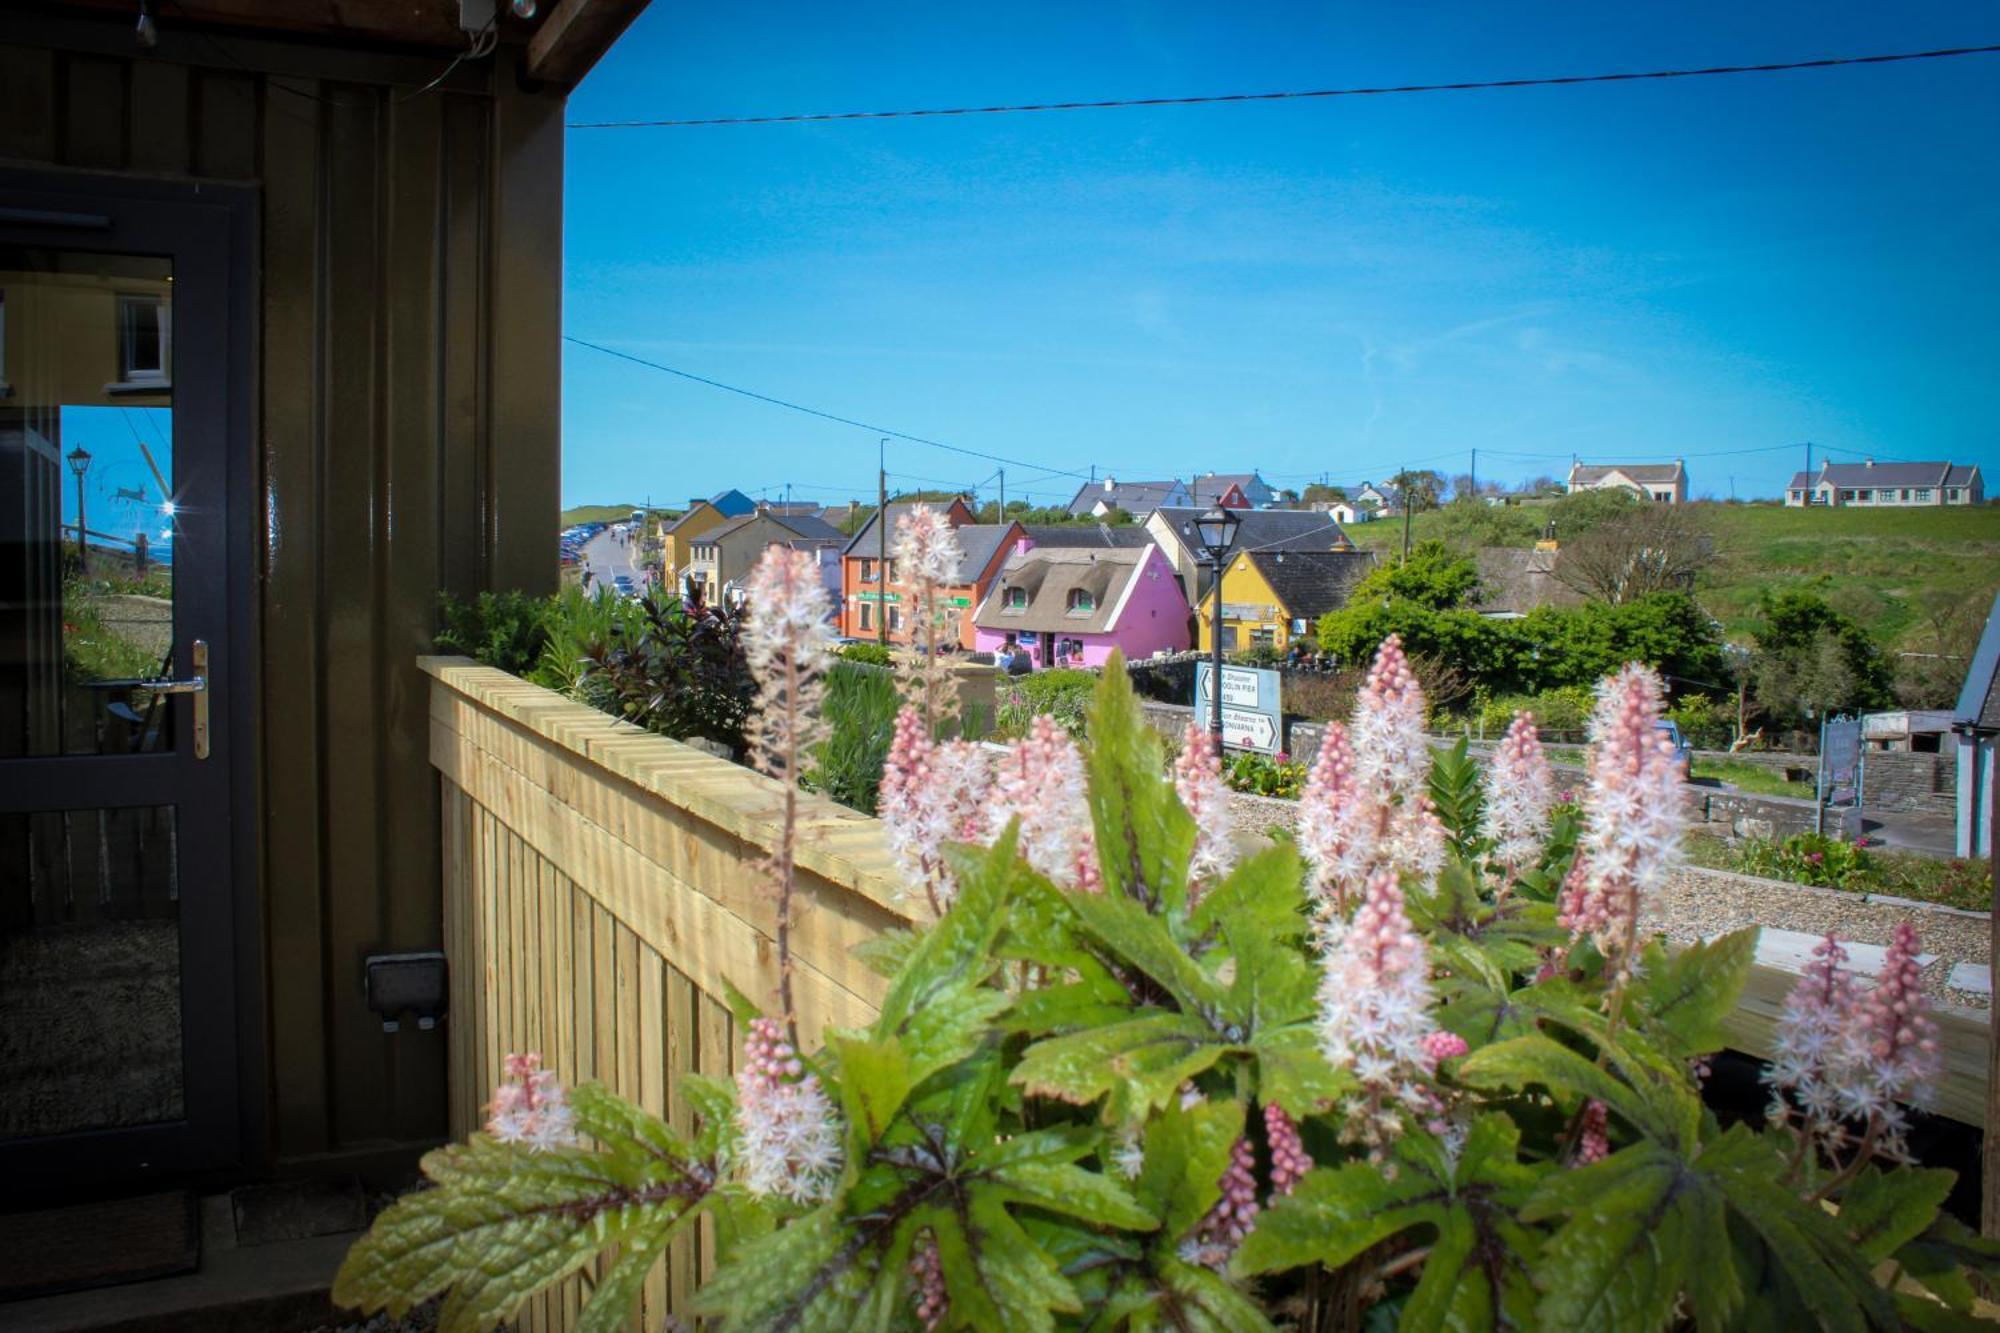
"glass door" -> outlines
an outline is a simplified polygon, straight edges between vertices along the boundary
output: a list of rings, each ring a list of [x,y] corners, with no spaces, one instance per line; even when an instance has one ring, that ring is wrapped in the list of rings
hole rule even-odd
[[[226,475],[235,375],[231,369],[232,231],[216,208],[189,200],[41,192],[0,173],[0,1162],[19,1181],[132,1185],[232,1163],[239,1155],[238,814],[228,696],[237,688],[230,556],[233,515]]]

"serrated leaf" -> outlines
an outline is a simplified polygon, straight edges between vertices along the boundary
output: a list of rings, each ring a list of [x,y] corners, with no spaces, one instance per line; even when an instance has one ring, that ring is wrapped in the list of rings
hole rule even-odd
[[[1104,668],[1087,715],[1088,794],[1105,897],[1130,901],[1177,917],[1186,911],[1187,867],[1195,838],[1195,827],[1166,778],[1164,756],[1159,738],[1140,714],[1121,652],[1114,651]]]
[[[1473,1052],[1459,1064],[1458,1081],[1472,1087],[1521,1088],[1538,1083],[1566,1097],[1597,1099],[1648,1136],[1671,1145],[1681,1143],[1682,1125],[1666,1117],[1639,1092],[1570,1049],[1544,1036],[1527,1036],[1491,1045]]]
[[[891,1124],[916,1084],[908,1055],[896,1037],[871,1039],[836,1037],[830,1045],[841,1065],[837,1088],[851,1141],[848,1162],[862,1161],[870,1149],[887,1135]]]
[[[1525,1216],[1549,1215],[1557,1203],[1570,1218],[1544,1249],[1537,1282],[1546,1292],[1538,1307],[1538,1321],[1549,1328],[1616,1329],[1642,1333],[1668,1326],[1689,1275],[1694,1226],[1717,1222],[1716,1209],[1702,1203],[1700,1182],[1675,1153],[1655,1143],[1639,1143],[1597,1163],[1546,1183]],[[1717,1274],[1703,1273],[1700,1280],[1714,1280]]]
[[[1205,1070],[1233,1048],[1217,1040],[1205,1022],[1186,1014],[1155,1010],[1132,1020],[1040,1041],[1027,1048],[1011,1078],[1028,1093],[1085,1105],[1108,1093],[1116,1093],[1113,1119],[1128,1122],[1168,1102],[1186,1081]]]
[[[1238,1250],[1233,1263],[1239,1273],[1254,1274],[1318,1263],[1331,1267],[1343,1265],[1381,1241],[1413,1227],[1442,1223],[1449,1193],[1436,1179],[1414,1172],[1398,1171],[1393,1179],[1372,1163],[1354,1162],[1335,1168],[1320,1167],[1309,1171],[1288,1196],[1279,1198],[1258,1217],[1256,1227]]]
[[[1185,1108],[1174,1103],[1148,1123],[1143,1134],[1144,1159],[1134,1191],[1142,1205],[1161,1219],[1161,1238],[1168,1244],[1176,1243],[1220,1198],[1220,1183],[1236,1139],[1242,1134],[1244,1109],[1238,1101],[1201,1101]]]
[[[648,1274],[671,1241],[673,1233],[663,1230],[626,1248],[606,1275],[599,1282],[579,1317],[573,1333],[620,1333],[635,1314],[635,1306]]]
[[[1646,969],[1632,998],[1648,1022],[1648,1030],[1664,1038],[1681,1058],[1719,1050],[1725,1043],[1722,1023],[1736,1008],[1754,962],[1759,928],[1749,927],[1708,942],[1699,942],[1664,957]]]
[[[833,1206],[819,1208],[738,1247],[732,1260],[722,1265],[698,1291],[691,1304],[693,1312],[726,1317],[733,1333],[762,1333],[766,1330],[784,1329],[834,1332],[845,1328],[853,1307],[872,1282],[872,1272],[841,1260],[847,1232]]]
[[[1192,1333],[1266,1333],[1274,1328],[1257,1301],[1231,1284],[1225,1277],[1206,1268],[1167,1259],[1160,1262],[1160,1304],[1171,1304],[1171,1316],[1162,1320],[1170,1327]]]
[[[1008,1201],[1027,1203],[1098,1225],[1142,1231],[1156,1229],[1159,1220],[1136,1201],[1130,1193],[1107,1176],[1066,1163],[1029,1160],[994,1168],[989,1172],[992,1182],[1003,1188]]]
[[[851,946],[849,953],[879,975],[892,979],[902,970],[920,940],[919,932],[907,927],[889,927],[881,930],[876,934]]]
[[[1354,1087],[1352,1074],[1334,1067],[1320,1050],[1317,1030],[1313,1025],[1303,1023],[1259,1032],[1251,1045],[1256,1056],[1258,1080],[1256,1094],[1260,1101],[1274,1103],[1299,1121],[1320,1112]]]
[[[935,1209],[930,1218],[936,1236],[954,1321],[969,1327],[1048,1333],[1055,1328],[1054,1313],[1081,1310],[1074,1290],[1051,1259],[1028,1237],[992,1190],[972,1189],[961,1213]]]
[[[1887,1258],[1930,1228],[1957,1178],[1953,1171],[1904,1167],[1886,1171],[1870,1166],[1857,1175],[1839,1196],[1839,1216],[1841,1225],[1871,1264]]]
[[[1939,1214],[1922,1235],[1904,1245],[1895,1257],[1903,1264],[1906,1272],[1958,1311],[1971,1310],[1976,1294],[1972,1279],[1977,1278],[1988,1294],[2000,1288],[2000,1240],[1979,1236],[1949,1214]]]
[[[1164,920],[1133,901],[1104,893],[1073,894],[1069,900],[1083,928],[1115,958],[1146,974],[1176,1001],[1183,1011],[1210,1015],[1220,1009],[1226,996],[1222,987],[1196,964],[1182,945],[1172,938]]]
[[[1295,846],[1288,843],[1263,849],[1239,863],[1219,885],[1212,887],[1200,900],[1189,916],[1189,932],[1196,938],[1234,929],[1283,940],[1297,940],[1306,929],[1303,866]]]
[[[1005,907],[1018,878],[1030,872],[1016,854],[1017,830],[1011,828],[988,849],[953,847],[947,851],[957,873],[959,893],[950,910],[921,936],[884,997],[872,1030],[878,1036],[900,1035],[905,1025],[942,992],[982,984],[996,967],[991,949],[1006,918]]]

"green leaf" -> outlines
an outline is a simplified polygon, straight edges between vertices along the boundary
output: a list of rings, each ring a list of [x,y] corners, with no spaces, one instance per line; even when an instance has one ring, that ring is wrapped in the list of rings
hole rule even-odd
[[[1156,1229],[1159,1220],[1110,1177],[1069,1164],[1030,1160],[994,1168],[989,1174],[1010,1202],[1028,1203],[1099,1225],[1143,1231]]]
[[[1185,1109],[1174,1103],[1147,1124],[1144,1134],[1144,1160],[1135,1190],[1141,1204],[1161,1219],[1161,1239],[1171,1246],[1199,1221],[1220,1197],[1220,1181],[1229,1164],[1232,1147],[1243,1131],[1244,1108],[1240,1102],[1202,1100]]]
[[[818,1333],[844,1333],[854,1307],[872,1284],[872,1270],[841,1257],[848,1234],[833,1205],[815,1210],[738,1247],[733,1259],[720,1267],[695,1295],[691,1308],[697,1313],[726,1317],[733,1333],[759,1333],[780,1328]]]
[[[1155,1303],[1162,1326],[1191,1333],[1263,1333],[1274,1328],[1258,1302],[1209,1269],[1166,1258],[1159,1265],[1159,1289]]]
[[[534,1151],[476,1136],[468,1143],[438,1150],[426,1156],[423,1168],[437,1188],[408,1194],[380,1215],[367,1234],[351,1248],[334,1282],[334,1300],[369,1311],[388,1309],[398,1317],[412,1305],[449,1290],[441,1322],[446,1329],[485,1327],[508,1315],[524,1298],[565,1276],[606,1246],[645,1240],[670,1229],[706,1195],[676,1157],[642,1155],[628,1146],[622,1153],[573,1148]]]
[[[2000,1240],[1981,1237],[1949,1214],[1939,1214],[1922,1235],[1904,1245],[1895,1256],[1908,1273],[1957,1311],[1971,1310],[1976,1294],[1972,1279],[1977,1278],[1987,1294],[2000,1289]]]
[[[852,946],[849,953],[884,978],[894,978],[904,967],[920,940],[918,931],[905,927],[885,928],[875,935]]]
[[[1467,740],[1462,736],[1450,750],[1434,754],[1429,783],[1429,791],[1438,815],[1461,855],[1470,855],[1477,838],[1483,804],[1480,765],[1469,756]]]
[[[1206,1015],[1217,1013],[1226,998],[1220,985],[1196,964],[1185,948],[1170,935],[1165,921],[1136,902],[1106,893],[1071,895],[1070,902],[1085,930],[1105,947],[1113,957],[1146,974],[1170,995],[1184,1011]]]
[[[891,1123],[915,1086],[909,1058],[900,1041],[892,1037],[873,1039],[835,1037],[831,1045],[839,1060],[840,1072],[837,1085],[850,1137],[849,1163],[863,1159],[871,1147],[887,1136]]]
[[[1459,1066],[1458,1080],[1467,1086],[1517,1088],[1540,1084],[1566,1097],[1598,1099],[1647,1136],[1673,1146],[1681,1142],[1682,1126],[1663,1116],[1642,1094],[1575,1052],[1544,1036],[1526,1036],[1488,1046],[1469,1054]]]
[[[648,1273],[670,1243],[673,1233],[663,1230],[628,1247],[598,1284],[575,1326],[575,1333],[620,1333],[635,1314],[635,1306]]]
[[[1256,1056],[1258,1079],[1256,1094],[1261,1101],[1275,1103],[1295,1119],[1302,1120],[1321,1111],[1349,1092],[1354,1084],[1353,1075],[1330,1064],[1320,1049],[1317,1029],[1308,1022],[1280,1028],[1268,1028],[1259,1032],[1251,1044]]]
[[[1171,1100],[1184,1082],[1207,1069],[1232,1048],[1218,1040],[1205,1022],[1187,1014],[1153,1011],[1131,1020],[1049,1039],[1028,1046],[1011,1078],[1028,1093],[1084,1105],[1115,1091],[1113,1120],[1131,1121]]]
[[[928,1215],[937,1239],[954,1322],[970,1327],[1047,1333],[1055,1328],[1053,1313],[1081,1310],[1074,1290],[1051,1259],[1025,1233],[1003,1205],[1002,1198],[991,1190],[973,1189],[962,1214],[937,1208]]]
[[[1335,1168],[1314,1168],[1296,1185],[1290,1195],[1279,1198],[1259,1216],[1256,1227],[1238,1251],[1233,1264],[1239,1273],[1254,1274],[1318,1263],[1334,1268],[1349,1262],[1374,1245],[1413,1227],[1442,1225],[1449,1195],[1435,1178],[1413,1171],[1398,1171],[1392,1179],[1374,1164],[1354,1162]]]
[[[1871,1264],[1882,1261],[1925,1232],[1935,1220],[1957,1177],[1953,1171],[1904,1167],[1885,1172],[1872,1166],[1864,1169],[1845,1189],[1838,1199],[1840,1223]]]
[[[1677,1154],[1656,1143],[1639,1143],[1591,1165],[1549,1180],[1523,1215],[1529,1219],[1567,1211],[1570,1219],[1545,1247],[1537,1281],[1546,1291],[1537,1311],[1540,1323],[1551,1328],[1650,1330],[1667,1327],[1687,1281],[1700,1228],[1722,1225],[1717,1203]],[[1730,1273],[1726,1262],[1721,1271],[1696,1274],[1701,1282],[1723,1281]]]
[[[1116,651],[1106,663],[1087,716],[1089,796],[1105,896],[1177,915],[1185,911],[1188,865],[1196,829],[1164,774],[1166,766],[1160,739],[1141,716],[1121,654]]]
[[[1725,1041],[1721,1023],[1736,1009],[1754,961],[1759,928],[1751,927],[1665,955],[1664,950],[1651,957],[1632,998],[1649,1021],[1648,1030],[1670,1039],[1674,1053],[1683,1058],[1720,1049]]]
[[[1914,1294],[1898,1292],[1894,1296],[1895,1308],[1904,1328],[1920,1333],[1992,1333],[1993,1321],[1978,1318]]]
[[[1016,854],[1017,834],[1011,829],[987,849],[952,848],[949,853],[958,874],[959,894],[951,909],[921,937],[885,996],[872,1031],[878,1036],[896,1035],[941,992],[982,984],[995,968],[991,949],[1006,918],[1005,906],[1019,877],[1028,872]]]

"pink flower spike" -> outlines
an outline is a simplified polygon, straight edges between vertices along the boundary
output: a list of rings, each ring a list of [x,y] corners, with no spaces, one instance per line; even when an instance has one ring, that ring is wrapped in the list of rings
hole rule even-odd
[[[1230,1162],[1221,1178],[1221,1196],[1180,1247],[1179,1256],[1184,1262],[1206,1266],[1219,1271],[1225,1267],[1241,1243],[1249,1234],[1261,1209],[1257,1201],[1254,1171],[1254,1151],[1247,1139],[1239,1138],[1232,1147]]]
[[[1432,1033],[1424,1039],[1424,1052],[1433,1067],[1446,1060],[1464,1056],[1470,1050],[1467,1042],[1457,1034],[1441,1030]]]
[[[1374,1161],[1401,1132],[1406,1118],[1429,1118],[1439,1109],[1438,1099],[1426,1083],[1436,1068],[1429,1041],[1438,1031],[1429,1010],[1433,998],[1424,940],[1410,927],[1397,877],[1386,871],[1375,876],[1351,923],[1324,956],[1319,999],[1320,1048],[1330,1063],[1355,1075],[1360,1089],[1345,1105],[1344,1139],[1366,1145]]]
[[[898,715],[879,790],[878,811],[886,826],[890,846],[908,883],[927,894],[938,912],[947,910],[956,897],[957,884],[943,850],[948,842],[981,842],[987,835],[987,798],[993,768],[979,746],[965,741],[934,743],[916,707],[907,704]]]
[[[1579,1167],[1601,1161],[1611,1153],[1608,1135],[1608,1111],[1604,1102],[1593,1099],[1586,1102],[1582,1110],[1576,1151],[1572,1165]]]
[[[842,1128],[816,1076],[808,1072],[786,1036],[784,1026],[775,1019],[760,1017],[751,1021],[744,1041],[744,1059],[735,1077],[738,1094],[734,1123],[736,1131],[735,1156],[742,1169],[745,1188],[757,1196],[777,1195],[806,1206],[831,1199],[843,1168]]]
[[[993,782],[986,834],[996,837],[1014,817],[1019,817],[1019,852],[1029,865],[1061,887],[1095,892],[1099,878],[1083,758],[1074,741],[1046,714],[1033,719],[1028,737],[1016,742],[1000,762]]]
[[[1492,844],[1492,854],[1510,876],[1538,861],[1549,831],[1554,795],[1553,772],[1542,749],[1533,713],[1523,712],[1515,716],[1486,770],[1481,835]]]
[[[1304,1144],[1297,1124],[1277,1103],[1266,1103],[1262,1110],[1272,1157],[1271,1186],[1274,1195],[1289,1195],[1298,1183],[1315,1164]]]
[[[773,545],[760,557],[746,584],[749,612],[742,638],[745,656],[759,689],[750,724],[751,758],[757,768],[773,776],[795,780],[793,770],[827,732],[822,716],[823,674],[832,654],[828,623],[833,608],[811,553]]]
[[[542,1069],[540,1053],[508,1054],[503,1059],[503,1082],[495,1090],[485,1131],[498,1142],[523,1145],[533,1152],[577,1145],[573,1111],[566,1092],[554,1072]]]
[[[1298,822],[1298,847],[1308,866],[1307,891],[1326,908],[1339,914],[1350,897],[1358,897],[1376,863],[1382,812],[1375,794],[1360,786],[1346,726],[1336,721],[1329,724],[1301,795]]]
[[[1236,852],[1231,836],[1227,788],[1221,774],[1220,751],[1213,734],[1199,724],[1190,722],[1185,730],[1183,748],[1173,763],[1173,779],[1180,801],[1196,824],[1196,839],[1189,865],[1190,901],[1195,900],[1199,886],[1211,885],[1225,878],[1235,862]]]

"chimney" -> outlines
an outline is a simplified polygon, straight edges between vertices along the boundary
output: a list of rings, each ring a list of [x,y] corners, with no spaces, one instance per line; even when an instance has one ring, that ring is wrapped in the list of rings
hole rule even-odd
[[[1114,477],[1107,475],[1102,482],[1102,489],[1106,494],[1110,494],[1115,491],[1116,483]]]
[[[1874,466],[1874,462],[1871,456],[1864,459],[1864,465],[1871,468]]]

